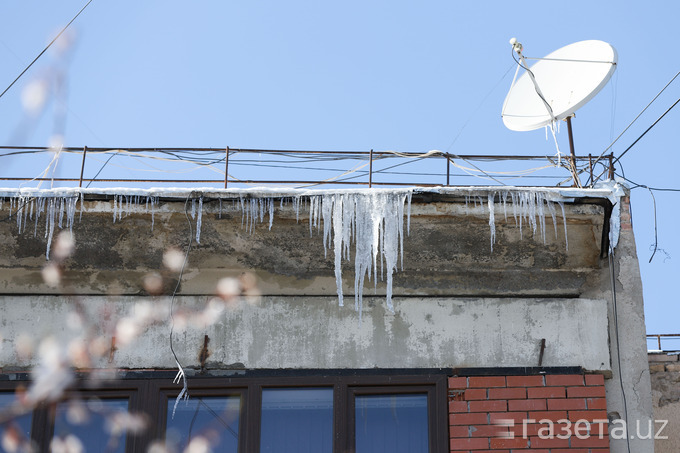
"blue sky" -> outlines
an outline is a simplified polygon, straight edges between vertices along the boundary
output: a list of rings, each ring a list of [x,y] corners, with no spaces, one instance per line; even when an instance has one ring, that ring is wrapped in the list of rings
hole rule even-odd
[[[94,0],[72,26],[72,44],[65,57],[52,50],[45,54],[0,101],[0,144],[45,146],[56,131],[63,133],[65,146],[120,147],[223,147],[348,150],[389,149],[418,152],[440,149],[460,154],[554,155],[554,145],[541,130],[523,133],[506,130],[499,113],[514,72],[509,39],[514,36],[524,44],[525,55],[539,57],[572,42],[596,38],[610,43],[618,50],[619,62],[615,76],[593,101],[577,112],[573,127],[577,154],[600,154],[679,70],[677,40],[678,2],[581,1],[561,2],[350,1],[250,1],[246,2]],[[659,248],[664,249],[648,264],[654,237],[654,215],[650,191],[638,188],[632,192],[633,218],[645,294],[647,324],[649,333],[678,333],[678,296],[672,284],[680,273],[680,241],[675,233],[680,193],[656,192]],[[0,88],[4,89],[86,2],[82,0],[40,1],[0,2]],[[621,160],[627,177],[638,183],[655,187],[680,188],[676,144],[680,107],[670,113]],[[22,108],[21,95],[29,83],[56,69],[64,75],[67,88],[65,126],[60,126],[58,104],[49,103],[41,115],[31,119]],[[614,154],[620,154],[680,96],[680,80],[676,80],[614,146]],[[5,167],[32,177],[45,164],[15,160]],[[567,149],[566,127],[558,135],[562,149]]]

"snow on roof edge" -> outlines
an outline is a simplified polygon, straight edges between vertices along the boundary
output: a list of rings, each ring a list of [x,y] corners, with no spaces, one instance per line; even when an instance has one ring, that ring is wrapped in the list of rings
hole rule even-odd
[[[593,188],[549,187],[485,186],[444,186],[425,188],[421,187],[387,188],[305,189],[271,187],[231,188],[198,187],[194,188],[179,187],[141,188],[81,188],[77,187],[44,189],[34,188],[0,188],[0,197],[67,197],[85,195],[116,195],[184,198],[209,197],[216,198],[247,197],[296,197],[343,193],[380,192],[390,192],[433,193],[464,196],[495,192],[539,192],[548,196],[555,201],[570,201],[576,198],[607,198],[615,205],[628,188],[620,181],[608,181],[600,184]]]

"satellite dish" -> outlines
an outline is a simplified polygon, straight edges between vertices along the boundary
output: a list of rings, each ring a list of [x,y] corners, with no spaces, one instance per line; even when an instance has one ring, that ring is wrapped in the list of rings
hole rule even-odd
[[[549,125],[553,121],[571,117],[574,112],[591,100],[607,83],[616,69],[617,52],[610,44],[597,40],[587,40],[574,43],[561,48],[540,59],[532,66],[512,85],[503,105],[502,116],[505,126],[514,131],[529,131]],[[515,52],[519,55],[521,65],[527,70],[526,60],[522,53],[522,46],[513,38],[511,43]]]

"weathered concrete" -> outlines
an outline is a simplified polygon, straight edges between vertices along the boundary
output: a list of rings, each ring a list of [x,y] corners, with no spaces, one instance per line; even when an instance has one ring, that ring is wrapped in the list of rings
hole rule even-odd
[[[412,203],[411,232],[404,242],[404,268],[394,275],[394,294],[432,296],[465,296],[598,297],[603,273],[599,257],[602,226],[604,215],[602,206],[588,204],[567,205],[568,250],[561,215],[554,226],[548,214],[545,241],[525,224],[521,232],[510,212],[507,220],[501,206],[496,207],[496,243],[491,251],[488,209],[459,201],[453,202]],[[45,263],[45,223],[39,221],[36,237],[31,223],[24,233],[18,234],[15,222],[0,225],[0,293],[60,294],[66,287],[71,294],[140,294],[140,281],[147,272],[161,270],[163,252],[170,247],[185,249],[191,239],[183,202],[164,202],[157,208],[153,231],[150,214],[134,213],[113,223],[111,214],[112,202],[86,201],[82,221],[76,221],[73,230],[77,244],[74,256],[67,260],[63,288],[51,288],[43,282],[41,271]],[[308,214],[303,208],[298,221],[291,206],[277,207],[272,230],[260,223],[250,232],[242,224],[242,214],[227,202],[220,216],[218,203],[205,201],[200,245],[193,241],[188,266],[182,280],[181,295],[212,295],[216,278],[248,271],[257,275],[260,293],[271,295],[335,295],[336,289],[332,249],[324,253],[322,232],[314,231],[310,236]],[[343,268],[345,294],[353,294],[353,264],[345,261]],[[385,286],[381,282],[377,286],[378,294],[384,294]],[[366,281],[365,290],[373,291],[374,283]],[[195,220],[190,226],[195,235]]]
[[[618,246],[611,260],[611,271],[615,286],[615,295],[611,290],[611,283],[605,293],[610,297],[609,312],[609,332],[613,374],[614,378],[606,381],[607,409],[612,418],[620,418],[626,421],[629,431],[634,430],[638,423],[642,426],[647,426],[653,419],[650,376],[647,360],[646,334],[642,296],[642,285],[630,216],[629,197],[621,199],[622,218],[621,233]],[[632,452],[653,452],[653,439],[640,439],[634,432],[629,432],[629,439],[610,439],[612,451],[626,451],[628,441]]]
[[[678,364],[678,353],[669,355],[649,354],[654,416],[657,431],[666,421],[667,424],[659,436],[655,436],[655,453],[677,453],[680,449],[680,406],[680,368]],[[669,360],[660,361],[661,356]]]
[[[222,313],[213,326],[177,325],[174,348],[184,366],[199,367],[198,356],[206,334],[210,337],[208,368],[221,368],[236,363],[245,368],[375,368],[518,367],[537,366],[541,339],[547,339],[543,366],[582,366],[588,370],[609,371],[606,324],[606,301],[583,299],[489,299],[395,298],[395,313],[385,310],[383,298],[373,297],[366,299],[361,322],[353,307],[339,307],[334,297],[263,297],[257,304],[241,303]],[[0,357],[0,366],[10,368],[32,366],[35,359],[21,360],[16,356],[14,339],[26,334],[40,337],[55,336],[66,347],[71,339],[87,340],[84,330],[70,328],[75,310],[72,299],[58,296],[37,296],[32,298],[8,297],[0,299],[0,312],[5,314],[0,322],[4,337]],[[165,313],[160,321],[146,328],[131,345],[118,347],[111,362],[105,361],[97,366],[124,368],[171,368],[175,366],[168,339],[171,322],[168,313],[169,299],[162,299],[156,309]],[[134,313],[134,306],[142,299],[133,297],[89,297],[84,301],[90,322],[85,322],[90,338],[102,336],[110,343],[116,320]],[[206,303],[206,297],[181,297],[174,302],[176,315],[187,309],[202,310]]]

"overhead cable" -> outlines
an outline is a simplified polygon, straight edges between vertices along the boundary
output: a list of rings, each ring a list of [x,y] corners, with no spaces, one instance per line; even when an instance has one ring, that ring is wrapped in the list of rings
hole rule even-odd
[[[680,74],[680,70],[662,89],[629,124],[600,155],[596,160],[601,159],[604,155],[619,139],[637,120],[647,109],[665,90]]]
[[[653,128],[656,124],[680,102],[680,98],[670,107],[650,126],[623,152],[620,156],[614,159],[613,164],[617,162],[641,139]]]
[[[56,36],[34,59],[10,84],[1,94],[0,92],[0,98],[23,76],[38,59],[42,56],[63,33],[75,20],[85,9],[93,0],[89,0],[71,20],[66,26],[64,26],[61,30]]]

